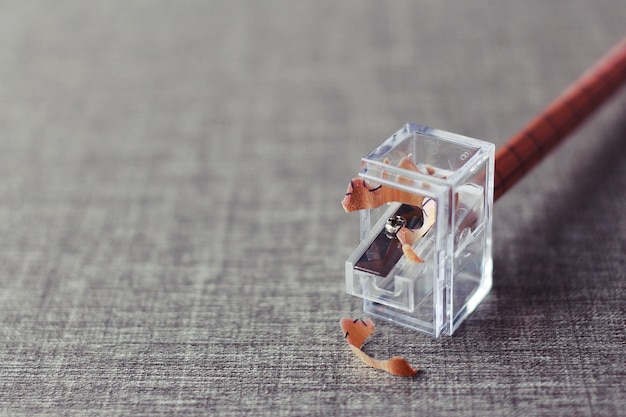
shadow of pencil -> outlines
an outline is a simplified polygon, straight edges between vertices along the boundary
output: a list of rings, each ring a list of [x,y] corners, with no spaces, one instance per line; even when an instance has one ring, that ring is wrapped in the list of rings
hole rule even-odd
[[[589,285],[586,280],[593,279],[593,285],[603,285],[594,277],[581,275],[594,270],[594,263],[603,243],[598,241],[598,236],[606,236],[610,239],[617,239],[617,244],[611,245],[608,252],[623,251],[624,237],[610,235],[619,233],[619,224],[615,225],[615,214],[619,212],[619,200],[626,204],[626,195],[623,190],[626,185],[626,106],[621,105],[621,110],[616,112],[614,128],[608,129],[610,121],[605,123],[605,129],[595,131],[601,141],[589,147],[590,152],[579,159],[575,167],[567,167],[571,172],[568,182],[564,183],[553,197],[544,193],[542,206],[532,209],[538,214],[533,217],[532,224],[517,225],[518,233],[506,245],[511,247],[498,249],[495,254],[494,288],[504,300],[513,297],[551,299],[574,287]],[[603,132],[610,132],[602,139]],[[616,252],[616,256],[625,256]],[[578,281],[585,279],[584,283]]]

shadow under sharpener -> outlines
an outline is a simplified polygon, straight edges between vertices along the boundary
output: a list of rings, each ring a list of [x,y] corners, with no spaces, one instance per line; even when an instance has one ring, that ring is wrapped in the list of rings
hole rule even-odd
[[[371,187],[389,187],[424,197],[422,208],[395,202],[373,209],[360,210],[360,244],[345,263],[346,289],[348,293],[363,298],[363,311],[370,315],[436,337],[445,334],[451,335],[486,296],[492,285],[492,250],[491,245],[495,146],[490,143],[414,124],[407,124],[364,158],[359,176]],[[421,221],[432,225],[425,234],[412,245],[413,250],[424,262],[412,262],[403,254],[401,242],[385,230],[387,220],[396,216],[404,217],[409,228],[419,228]],[[400,160],[410,154],[419,171],[398,168]]]

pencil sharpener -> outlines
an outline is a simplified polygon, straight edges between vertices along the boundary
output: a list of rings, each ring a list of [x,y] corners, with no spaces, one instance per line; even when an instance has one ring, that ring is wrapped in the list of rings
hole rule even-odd
[[[360,209],[360,243],[345,263],[346,292],[363,299],[363,309],[367,314],[432,336],[451,335],[486,296],[492,285],[492,223],[495,146],[491,143],[415,124],[407,124],[362,159],[362,169],[351,183],[344,199],[357,198],[351,188],[362,187],[366,199],[377,195],[379,205],[369,203],[370,208]],[[415,240],[400,239],[400,230],[407,229]]]

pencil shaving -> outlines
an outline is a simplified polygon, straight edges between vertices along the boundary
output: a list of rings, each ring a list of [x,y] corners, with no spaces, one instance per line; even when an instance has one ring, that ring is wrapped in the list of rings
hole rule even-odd
[[[361,348],[364,342],[375,330],[374,323],[369,319],[365,320],[359,319],[343,318],[340,322],[345,338],[353,352],[367,365],[374,368],[380,369],[397,376],[412,376],[417,373],[417,369],[412,367],[404,358],[398,357],[393,357],[387,360],[381,361],[373,358],[364,352]]]
[[[424,197],[420,195],[413,194],[396,188],[381,185],[375,186],[368,184],[363,178],[357,177],[351,180],[344,198],[342,201],[342,206],[346,212],[351,212],[359,210],[376,208],[386,203],[395,202],[399,202],[410,205],[421,207]],[[397,167],[415,172],[419,170],[412,159],[412,155],[410,154],[401,159]],[[412,180],[408,176],[398,175],[396,180],[403,184],[411,184]],[[380,177],[384,179],[389,179],[389,172],[383,170]],[[384,161],[387,164],[391,163],[387,157]]]

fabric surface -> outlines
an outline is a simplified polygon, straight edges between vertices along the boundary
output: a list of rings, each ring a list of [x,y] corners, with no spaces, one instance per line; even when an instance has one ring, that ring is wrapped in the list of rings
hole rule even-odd
[[[364,349],[377,359],[400,355],[421,370],[415,378],[400,378],[367,368],[351,354],[338,325],[342,316],[361,316],[360,300],[345,294],[343,264],[358,242],[358,215],[345,215],[339,203],[363,156],[408,121],[502,144],[626,34],[624,0],[495,2],[367,1],[31,1],[0,1],[0,415],[113,415],[328,416],[480,415],[625,416],[626,407],[626,89],[496,204],[494,219],[494,289],[454,336],[435,339],[380,322]]]

